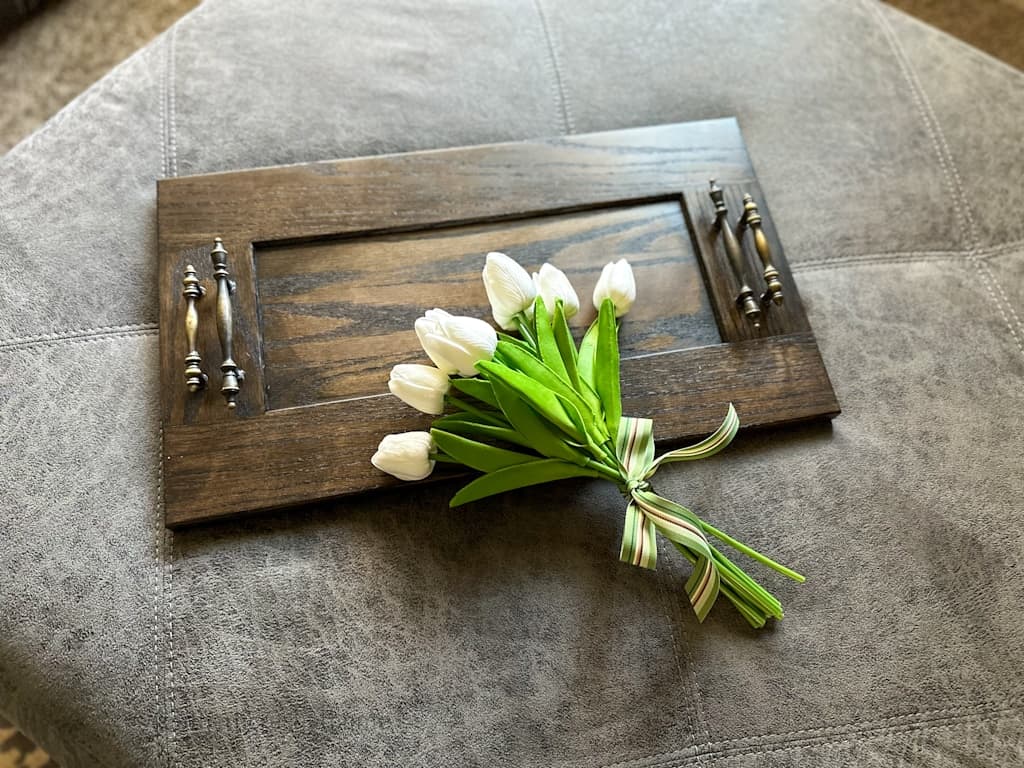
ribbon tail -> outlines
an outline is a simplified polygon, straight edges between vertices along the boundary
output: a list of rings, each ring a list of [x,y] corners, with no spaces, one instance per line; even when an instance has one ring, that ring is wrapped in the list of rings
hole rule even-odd
[[[717,600],[720,590],[720,577],[717,568],[710,558],[698,557],[692,574],[686,585],[686,590],[693,609],[700,624],[704,621]]]
[[[697,444],[678,449],[664,454],[651,464],[644,477],[649,479],[657,470],[661,464],[682,461],[690,461],[708,458],[718,453],[729,445],[737,433],[740,425],[739,417],[734,407],[730,402],[727,413],[722,423],[714,433]]]
[[[656,569],[657,559],[656,527],[653,523],[643,512],[634,500],[629,502],[626,512],[620,554],[620,561],[651,570]]]
[[[648,490],[637,489],[632,492],[633,501],[660,532],[680,548],[685,550],[694,564],[694,571],[686,585],[687,594],[699,621],[703,621],[716,601],[720,591],[721,579],[711,546],[702,529],[699,519],[689,510]]]

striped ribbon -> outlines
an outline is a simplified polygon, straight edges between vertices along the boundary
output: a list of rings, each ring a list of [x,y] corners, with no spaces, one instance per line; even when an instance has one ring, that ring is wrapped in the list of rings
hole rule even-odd
[[[718,597],[721,580],[717,565],[700,520],[692,511],[653,492],[649,480],[662,464],[680,461],[692,461],[710,457],[726,447],[733,439],[739,428],[739,419],[731,403],[725,420],[713,434],[697,444],[669,452],[654,459],[653,421],[649,419],[623,417],[620,421],[616,442],[616,453],[626,472],[625,492],[629,495],[619,560],[645,568],[655,569],[657,560],[656,531],[693,555],[695,565],[693,573],[686,585],[686,590],[699,621],[703,621]]]

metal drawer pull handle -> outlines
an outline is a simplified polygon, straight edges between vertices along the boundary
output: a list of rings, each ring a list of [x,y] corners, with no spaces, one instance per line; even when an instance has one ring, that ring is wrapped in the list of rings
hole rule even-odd
[[[205,388],[209,379],[199,366],[202,361],[197,349],[198,315],[196,303],[205,293],[205,288],[201,285],[195,268],[191,263],[185,267],[183,282],[183,295],[186,300],[185,323],[185,330],[188,352],[185,358],[185,380],[188,390],[193,393]]]
[[[238,367],[233,358],[233,338],[232,297],[236,288],[235,283],[229,279],[229,272],[227,266],[227,253],[223,246],[221,238],[216,238],[214,247],[211,252],[211,257],[214,267],[214,277],[217,283],[217,306],[216,310],[218,334],[224,359],[221,365],[222,377],[221,392],[225,399],[228,408],[234,409],[241,384],[244,380],[244,371]]]
[[[717,184],[715,179],[711,179],[709,195],[715,206],[715,216],[714,229],[720,233],[726,253],[737,283],[740,287],[736,299],[736,304],[756,328],[760,327],[761,321],[761,310],[754,297],[754,293],[747,283],[744,276],[743,257],[742,249],[733,231],[728,222],[728,211],[724,202],[724,192]]]
[[[745,194],[743,198],[744,206],[744,211],[737,225],[737,236],[742,239],[745,229],[749,228],[753,236],[755,249],[764,267],[763,276],[767,289],[761,297],[762,303],[766,305],[770,303],[780,305],[784,302],[784,297],[778,271],[773,265],[770,247],[761,225],[762,220],[757,207],[750,194]]]

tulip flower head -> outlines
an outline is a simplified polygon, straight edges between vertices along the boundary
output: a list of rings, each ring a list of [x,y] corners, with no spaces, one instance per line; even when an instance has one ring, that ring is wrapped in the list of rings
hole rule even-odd
[[[620,317],[626,314],[632,306],[636,298],[636,285],[632,269],[627,260],[622,259],[616,262],[611,262],[605,265],[593,293],[593,302],[595,309],[600,310],[601,305],[605,299],[611,299],[616,311],[616,317]]]
[[[446,374],[458,373],[463,376],[476,376],[475,366],[477,362],[492,359],[497,343],[496,330],[483,320],[462,316],[454,316],[440,309],[427,310],[415,323],[415,331],[424,350],[440,371]]]
[[[407,404],[424,413],[438,415],[444,411],[444,397],[450,386],[448,375],[434,366],[415,364],[398,364],[392,370],[388,385],[390,392]]]
[[[487,254],[482,274],[485,288],[495,321],[504,330],[516,330],[515,316],[532,307],[537,294],[537,290],[532,279],[525,269],[514,260],[501,252],[491,252]]]
[[[579,299],[568,278],[564,272],[549,263],[544,263],[538,272],[531,275],[538,294],[542,297],[544,304],[549,314],[554,314],[556,301],[560,299],[563,303],[563,311],[566,318],[570,318],[579,312]]]
[[[401,480],[408,481],[422,480],[431,474],[435,464],[431,456],[434,449],[433,438],[425,430],[386,435],[380,443],[377,451],[370,460],[373,466]]]

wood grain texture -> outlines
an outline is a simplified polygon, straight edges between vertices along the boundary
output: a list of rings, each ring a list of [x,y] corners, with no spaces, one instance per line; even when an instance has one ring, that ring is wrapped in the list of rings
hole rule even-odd
[[[489,318],[491,313],[481,279],[484,253],[491,249],[505,252],[534,272],[546,260],[566,271],[581,298],[581,311],[571,322],[578,340],[596,315],[590,297],[605,262],[627,257],[633,265],[641,297],[621,331],[620,348],[624,356],[709,345],[721,341],[679,200],[423,232],[257,249],[257,280],[262,315],[268,410],[384,393],[391,368],[397,363],[428,362],[411,328],[416,318],[433,306],[458,314]]]
[[[835,415],[839,409],[735,121],[719,120],[537,141],[303,165],[160,181],[159,224],[165,497],[166,523],[171,526],[328,498],[394,484],[367,461],[384,433],[424,428],[431,420],[385,394],[387,373],[394,362],[423,360],[410,327],[413,320],[432,305],[485,317],[489,314],[479,275],[486,251],[503,249],[533,269],[548,258],[571,274],[585,304],[576,331],[593,317],[588,298],[602,263],[627,256],[636,266],[641,299],[622,325],[625,412],[655,418],[658,439],[671,443],[715,429],[730,402],[735,402],[746,428]],[[770,308],[766,328],[752,334],[732,304],[735,288],[711,230],[707,183],[712,175],[720,181],[735,219],[743,191],[757,196],[788,299],[784,308]],[[222,403],[212,290],[200,303],[199,349],[211,379],[209,389],[191,396],[185,390],[183,269],[190,261],[211,289],[209,252],[215,235],[223,238],[235,280],[235,358],[248,374],[233,414]]]

